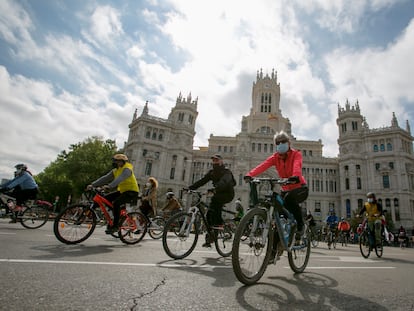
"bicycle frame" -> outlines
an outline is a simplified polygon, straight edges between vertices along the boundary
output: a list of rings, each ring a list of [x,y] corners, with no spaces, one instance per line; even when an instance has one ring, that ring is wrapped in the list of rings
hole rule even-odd
[[[289,212],[284,206],[284,201],[282,197],[279,193],[273,192],[274,184],[280,184],[287,183],[287,179],[282,179],[278,180],[269,178],[270,179],[262,179],[261,180],[255,179],[250,183],[251,189],[250,193],[253,206],[258,206],[266,211],[267,215],[267,220],[262,235],[263,240],[265,240],[269,234],[269,230],[273,231],[275,226],[278,233],[280,242],[283,248],[289,252],[291,252],[295,247],[292,243],[294,234],[296,231],[296,221],[292,213]],[[272,191],[272,195],[266,195],[265,201],[260,203],[258,198],[257,187],[262,181],[266,181],[270,184]],[[288,241],[286,242],[280,217],[283,213],[289,220],[291,225]],[[252,227],[257,229],[257,219],[254,219]],[[253,237],[249,238],[253,240]]]

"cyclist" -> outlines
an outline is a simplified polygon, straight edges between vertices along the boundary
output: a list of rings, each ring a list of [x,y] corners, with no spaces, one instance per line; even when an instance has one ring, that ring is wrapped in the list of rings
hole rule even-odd
[[[332,233],[332,237],[334,238],[336,237],[338,222],[338,218],[333,210],[331,210],[325,221],[326,223],[326,231],[328,235],[331,230]],[[332,242],[328,236],[328,246],[329,250],[331,248],[331,244]]]
[[[349,240],[349,236],[351,227],[349,222],[344,219],[344,217],[341,217],[341,221],[338,223],[338,227],[337,228],[339,232],[345,238],[343,239]],[[343,242],[345,242],[344,240]]]
[[[9,194],[16,199],[16,206],[14,211],[10,210],[11,214],[11,219],[10,223],[16,223],[17,216],[22,206],[27,200],[32,199],[36,199],[38,192],[38,186],[33,177],[31,173],[25,164],[16,164],[15,167],[15,178],[1,185],[0,192],[8,192],[14,190]]]
[[[158,185],[158,181],[153,177],[149,177],[146,184],[145,185],[145,190],[141,200],[141,204],[140,208],[143,213],[148,217],[155,217],[157,214],[157,199]]]
[[[181,210],[181,205],[178,200],[175,196],[174,192],[172,192],[172,189],[167,189],[169,190],[166,194],[167,200],[163,208],[162,207],[162,211],[168,211],[171,216]]]
[[[207,213],[207,220],[209,225],[213,227],[222,227],[224,223],[222,216],[222,208],[224,204],[232,201],[234,197],[234,187],[236,183],[232,173],[229,169],[225,167],[222,156],[218,154],[216,154],[211,157],[212,163],[212,169],[207,172],[205,176],[187,188],[194,190],[202,186],[210,181],[212,181],[214,188],[212,189],[214,194],[213,194]],[[206,247],[211,247],[211,243],[214,241],[214,237],[209,237],[206,233],[206,242],[201,246]]]
[[[276,147],[276,152],[246,174],[245,180],[247,180],[262,173],[272,166],[274,166],[278,174],[282,178],[289,178],[298,183],[285,185],[282,186],[282,195],[284,198],[286,207],[294,216],[296,220],[298,233],[295,238],[299,239],[303,233],[304,222],[303,221],[302,212],[299,203],[303,202],[308,197],[308,188],[304,176],[302,176],[302,156],[301,151],[291,148],[290,138],[288,134],[282,131],[274,135],[274,140]]]
[[[116,190],[105,195],[105,198],[112,202],[114,218],[113,226],[109,226],[105,232],[108,234],[119,231],[119,225],[121,205],[132,202],[138,198],[139,187],[133,171],[133,165],[128,162],[128,157],[123,154],[115,154],[112,159],[112,163],[113,169],[103,176],[94,181],[93,183],[86,188],[98,187],[103,185],[105,189],[116,189]]]
[[[377,202],[375,194],[372,192],[367,192],[367,201],[363,207],[360,211],[357,216],[361,216],[365,212],[367,216],[368,225],[370,234],[369,233],[369,237],[370,249],[375,245],[375,241],[380,243],[381,239],[381,229],[382,217],[383,213],[382,206],[379,202]]]

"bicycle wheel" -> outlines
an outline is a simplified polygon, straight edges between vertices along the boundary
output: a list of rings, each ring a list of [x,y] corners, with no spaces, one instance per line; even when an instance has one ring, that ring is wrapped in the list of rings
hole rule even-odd
[[[34,229],[39,228],[45,224],[48,221],[49,217],[49,212],[48,207],[47,207],[40,205],[34,205],[36,206],[29,207],[25,210],[20,218],[22,226],[29,229]]]
[[[118,232],[118,235],[121,241],[126,244],[135,244],[141,241],[145,235],[147,231],[148,223],[147,218],[140,212],[131,212],[126,215],[122,217],[120,223],[120,228]]]
[[[375,252],[378,258],[381,258],[383,254],[383,241],[382,238],[380,242],[376,244],[375,248]]]
[[[273,240],[273,231],[270,229],[268,234],[264,237],[264,230],[267,225],[267,216],[266,211],[260,208],[254,208],[249,211],[241,220],[236,230],[232,250],[232,262],[233,270],[238,280],[242,283],[249,285],[256,283],[263,275],[267,267],[271,252]]]
[[[55,217],[53,229],[56,237],[60,242],[67,244],[76,244],[84,241],[91,236],[96,227],[97,220],[95,214],[88,205],[80,204],[76,204],[67,207],[63,210]]]
[[[334,249],[336,249],[337,239],[334,233],[332,233],[332,245]]]
[[[181,259],[186,257],[191,254],[195,247],[198,240],[199,232],[199,222],[192,223],[192,213],[182,212],[176,214],[169,219],[166,224],[163,232],[162,241],[164,250],[168,256],[174,259]]]
[[[361,235],[360,237],[359,244],[361,254],[364,258],[368,258],[370,254],[371,250],[370,251],[370,246],[368,234],[365,230]]]
[[[288,254],[288,258],[289,264],[292,270],[296,273],[302,273],[305,269],[308,263],[310,255],[311,247],[309,238],[311,234],[310,229],[306,228],[303,235],[302,235],[300,240],[295,240],[293,247],[292,245],[292,250]]]
[[[163,217],[159,216],[157,216],[151,221],[149,229],[149,235],[154,239],[160,239],[162,236],[164,230],[165,224],[166,223]]]
[[[226,257],[230,256],[232,252],[232,246],[234,238],[234,231],[235,227],[230,225],[227,223],[225,223],[223,230],[215,230],[216,239],[215,242],[215,246],[217,251],[221,256]]]

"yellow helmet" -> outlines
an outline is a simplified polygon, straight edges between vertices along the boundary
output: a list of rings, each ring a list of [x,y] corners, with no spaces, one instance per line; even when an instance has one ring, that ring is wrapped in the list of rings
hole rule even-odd
[[[122,154],[115,154],[112,159],[115,160],[121,160],[126,162],[127,160],[128,162],[128,157],[126,155]]]

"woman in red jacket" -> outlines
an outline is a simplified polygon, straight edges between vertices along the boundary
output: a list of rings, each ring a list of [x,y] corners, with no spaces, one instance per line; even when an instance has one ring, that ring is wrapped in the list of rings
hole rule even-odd
[[[276,148],[276,152],[247,173],[246,177],[250,178],[258,175],[265,171],[269,168],[274,166],[280,178],[291,178],[299,182],[282,186],[282,195],[284,198],[286,207],[294,216],[297,222],[298,240],[303,232],[303,225],[304,225],[301,208],[299,204],[308,198],[308,189],[305,178],[302,175],[302,156],[301,152],[290,147],[290,136],[282,130],[274,136],[274,141]]]

